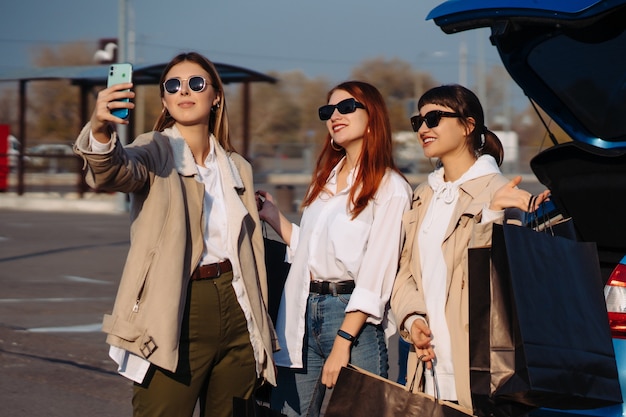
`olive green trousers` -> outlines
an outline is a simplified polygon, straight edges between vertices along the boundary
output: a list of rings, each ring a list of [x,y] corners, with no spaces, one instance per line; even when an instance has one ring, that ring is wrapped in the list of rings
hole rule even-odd
[[[253,392],[257,381],[255,360],[244,314],[238,302],[232,286],[232,271],[214,279],[191,281],[189,286],[187,302],[181,329],[178,366],[175,374],[152,365],[143,383],[134,385],[133,402],[134,417],[191,417],[197,404],[200,408],[200,417],[232,417],[233,397],[249,398]]]

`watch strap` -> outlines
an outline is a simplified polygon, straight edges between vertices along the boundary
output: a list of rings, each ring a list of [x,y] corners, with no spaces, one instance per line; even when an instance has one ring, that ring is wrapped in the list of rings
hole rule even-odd
[[[341,329],[340,328],[337,332],[337,335],[342,338],[343,338],[353,343],[356,339],[354,336],[345,331]]]

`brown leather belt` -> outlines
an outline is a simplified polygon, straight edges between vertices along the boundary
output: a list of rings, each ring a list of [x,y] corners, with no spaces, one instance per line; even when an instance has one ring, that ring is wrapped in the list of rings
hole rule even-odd
[[[352,279],[348,281],[331,282],[327,281],[310,281],[310,292],[315,293],[326,295],[327,294],[351,294],[355,287],[355,283]]]
[[[197,280],[212,279],[220,277],[223,274],[232,271],[232,265],[229,259],[224,261],[200,266],[195,269],[191,276],[191,280]]]

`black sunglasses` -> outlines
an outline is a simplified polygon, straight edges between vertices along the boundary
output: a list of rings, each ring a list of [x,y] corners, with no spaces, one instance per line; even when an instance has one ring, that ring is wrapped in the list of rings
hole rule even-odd
[[[181,89],[183,81],[187,81],[190,90],[196,92],[202,92],[206,88],[207,84],[206,80],[200,76],[192,76],[187,79],[175,78],[171,78],[165,81],[163,84],[165,91],[170,94],[175,94]]]
[[[428,128],[433,128],[438,126],[442,117],[461,117],[461,115],[457,113],[447,112],[438,110],[434,110],[429,112],[425,116],[417,115],[410,118],[411,124],[414,132],[418,132],[419,129],[424,121],[425,121]]]
[[[320,107],[318,111],[320,120],[324,121],[329,120],[336,109],[342,114],[347,114],[355,112],[357,108],[365,109],[364,105],[353,98],[348,98],[334,105],[325,105]]]

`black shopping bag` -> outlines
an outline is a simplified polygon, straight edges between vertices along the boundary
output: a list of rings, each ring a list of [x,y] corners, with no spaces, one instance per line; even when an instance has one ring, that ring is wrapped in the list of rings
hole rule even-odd
[[[267,275],[268,289],[268,312],[274,324],[276,322],[279,307],[286,279],[290,269],[290,264],[285,262],[286,244],[266,237],[264,237],[265,253],[265,262]]]
[[[622,400],[595,244],[580,242],[518,226],[495,224],[493,228],[492,244],[491,248],[473,248],[469,250],[470,366],[470,378],[474,412],[478,415],[519,415],[538,407],[562,409],[587,409],[621,403]]]
[[[350,365],[342,368],[324,414],[325,417],[394,417],[398,416],[459,417],[467,417],[472,415],[471,411],[449,402],[438,400],[424,393],[411,393],[406,387],[359,368]]]
[[[290,263],[285,262],[286,250],[287,246],[284,242],[272,239],[268,237],[266,223],[262,221],[262,229],[264,241],[265,255],[265,262],[268,286],[268,312],[274,324],[276,322],[280,301],[282,297],[285,282],[287,278],[290,268]]]
[[[233,397],[233,410],[232,417],[287,417],[279,411],[271,409],[268,405],[261,402],[254,396],[247,399],[245,399],[238,397]]]

